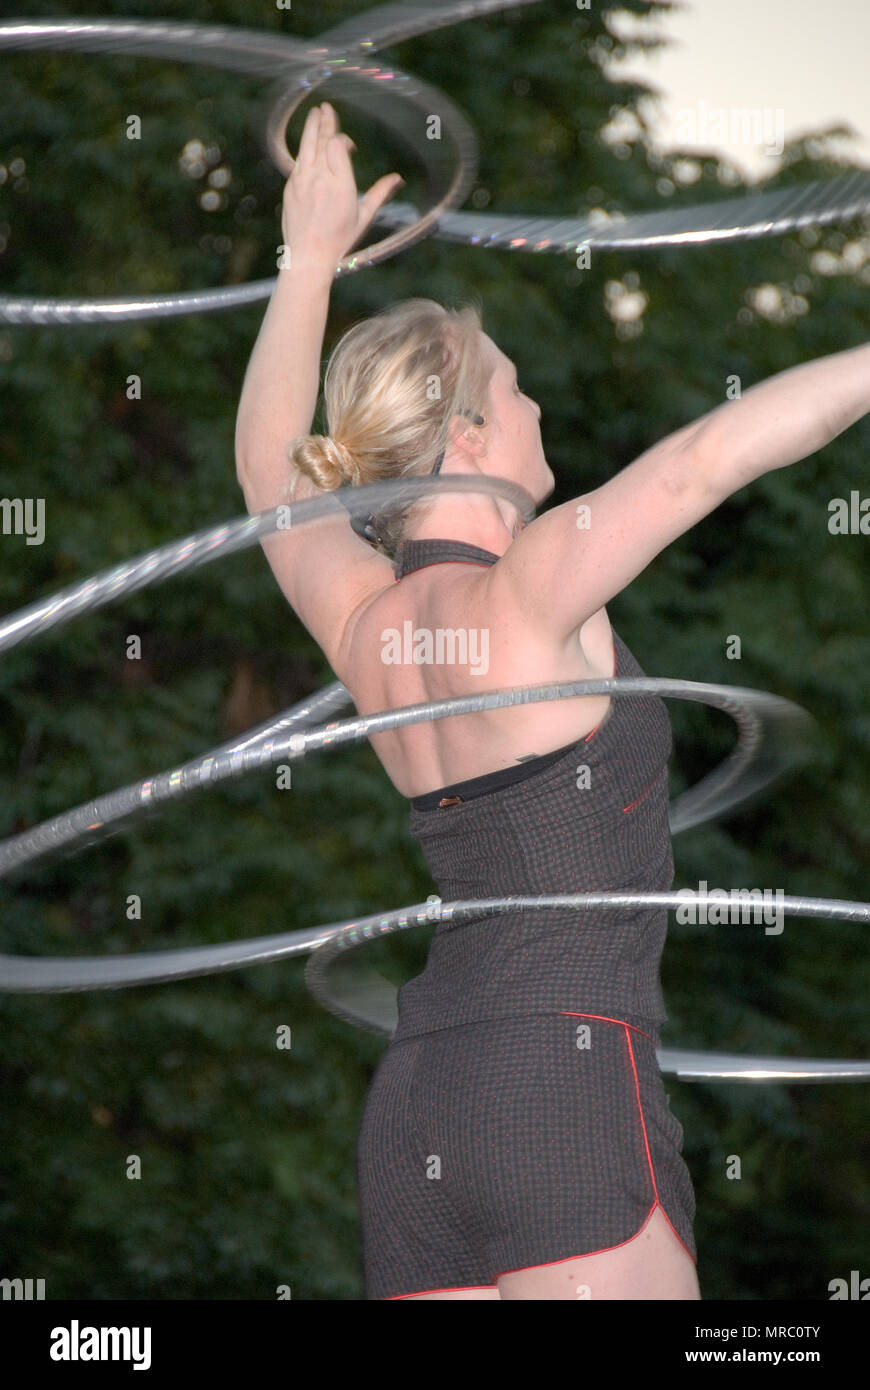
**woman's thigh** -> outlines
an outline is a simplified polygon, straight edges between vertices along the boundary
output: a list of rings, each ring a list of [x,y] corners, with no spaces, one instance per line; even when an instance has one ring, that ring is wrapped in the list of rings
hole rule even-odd
[[[701,1296],[694,1262],[674,1232],[661,1208],[657,1206],[641,1232],[623,1245],[605,1252],[516,1271],[502,1276],[497,1282],[500,1299],[551,1300],[699,1300]]]

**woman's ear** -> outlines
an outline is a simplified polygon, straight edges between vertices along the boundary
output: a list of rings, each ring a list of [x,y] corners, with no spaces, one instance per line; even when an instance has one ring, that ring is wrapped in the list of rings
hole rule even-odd
[[[449,430],[450,441],[452,446],[461,450],[468,456],[475,458],[482,457],[487,450],[479,428],[483,423],[482,417],[474,413],[468,412],[462,412],[452,418]],[[474,422],[470,424],[469,415]]]

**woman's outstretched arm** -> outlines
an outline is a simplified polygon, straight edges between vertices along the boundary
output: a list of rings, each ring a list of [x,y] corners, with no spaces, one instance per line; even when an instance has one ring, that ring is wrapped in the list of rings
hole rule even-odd
[[[308,111],[297,160],[284,188],[282,218],[284,261],[247,369],[237,415],[235,443],[237,473],[250,511],[259,511],[287,498],[283,490],[290,479],[285,447],[293,437],[311,431],[319,388],[321,356],[331,288],[338,262],[362,235],[375,213],[402,181],[396,173],[383,176],[359,200],[350,160],[351,138],[339,132],[336,114],[327,102]],[[299,476],[296,497],[312,495],[318,490]]]
[[[694,443],[718,478],[727,481],[732,492],[769,472],[783,468],[810,456],[870,412],[870,344],[864,344],[789,368],[748,389],[739,399],[723,403],[698,421]]]
[[[767,473],[807,458],[870,412],[870,343],[790,368],[752,387],[742,398],[725,403],[652,447],[600,488],[545,512],[523,531],[491,572],[490,583],[500,602],[523,613],[534,630],[558,642],[573,642],[581,625],[633,581],[659,553],[743,487]]]

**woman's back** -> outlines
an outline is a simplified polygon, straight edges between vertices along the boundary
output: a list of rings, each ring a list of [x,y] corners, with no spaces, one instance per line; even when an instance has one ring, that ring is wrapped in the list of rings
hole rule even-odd
[[[356,619],[342,676],[361,714],[517,686],[612,677],[614,655],[612,629],[603,607],[562,645],[533,630],[518,607],[500,601],[490,580],[494,567],[455,561],[430,564],[406,574],[376,596]],[[606,717],[611,703],[607,695],[538,702],[418,724],[372,737],[370,742],[395,787],[408,798],[499,769],[514,766],[584,736]]]
[[[673,867],[668,820],[668,762],[672,749],[671,725],[662,701],[620,696],[590,731],[587,718],[529,721],[517,733],[504,722],[504,715],[538,713],[543,704],[462,717],[473,726],[464,740],[419,741],[430,762],[427,777],[411,771],[409,741],[379,754],[394,781],[418,782],[410,792],[410,830],[421,846],[443,902],[614,890],[663,891],[672,886]],[[630,1018],[653,1030],[665,1017],[658,980],[668,913],[658,910],[611,915],[561,908],[543,913],[519,909],[454,925],[448,918],[439,920],[424,972],[401,990],[396,1040],[494,1017],[579,1008],[610,1017]],[[431,575],[439,561],[455,573],[458,555],[472,557],[478,583],[441,581],[393,597],[407,581],[371,604],[353,634],[363,673],[377,670],[358,706],[374,701],[407,704],[465,693],[479,680],[478,691],[528,681],[528,664],[547,681],[586,677],[590,669],[581,652],[579,670],[534,642],[513,615],[494,614],[490,591],[480,584],[482,566],[498,563],[496,555],[446,540],[428,540],[400,551],[401,571],[418,563]],[[644,671],[610,625],[608,676],[641,677]],[[518,738],[534,751],[497,758],[493,750],[516,749]],[[481,630],[498,635],[493,664]],[[401,674],[398,679],[381,676],[376,665]],[[493,728],[491,714],[502,716],[502,727]],[[427,660],[414,663],[414,645]]]

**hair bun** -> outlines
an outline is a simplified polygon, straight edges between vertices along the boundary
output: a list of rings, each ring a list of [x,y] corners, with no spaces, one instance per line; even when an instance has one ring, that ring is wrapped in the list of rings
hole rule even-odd
[[[287,446],[287,458],[291,468],[309,478],[321,491],[332,491],[357,482],[359,478],[359,465],[350,452],[342,442],[327,435],[306,435],[298,437]]]
[[[358,469],[352,456],[343,442],[328,435],[320,437],[323,460],[337,475],[336,487],[354,482]]]

